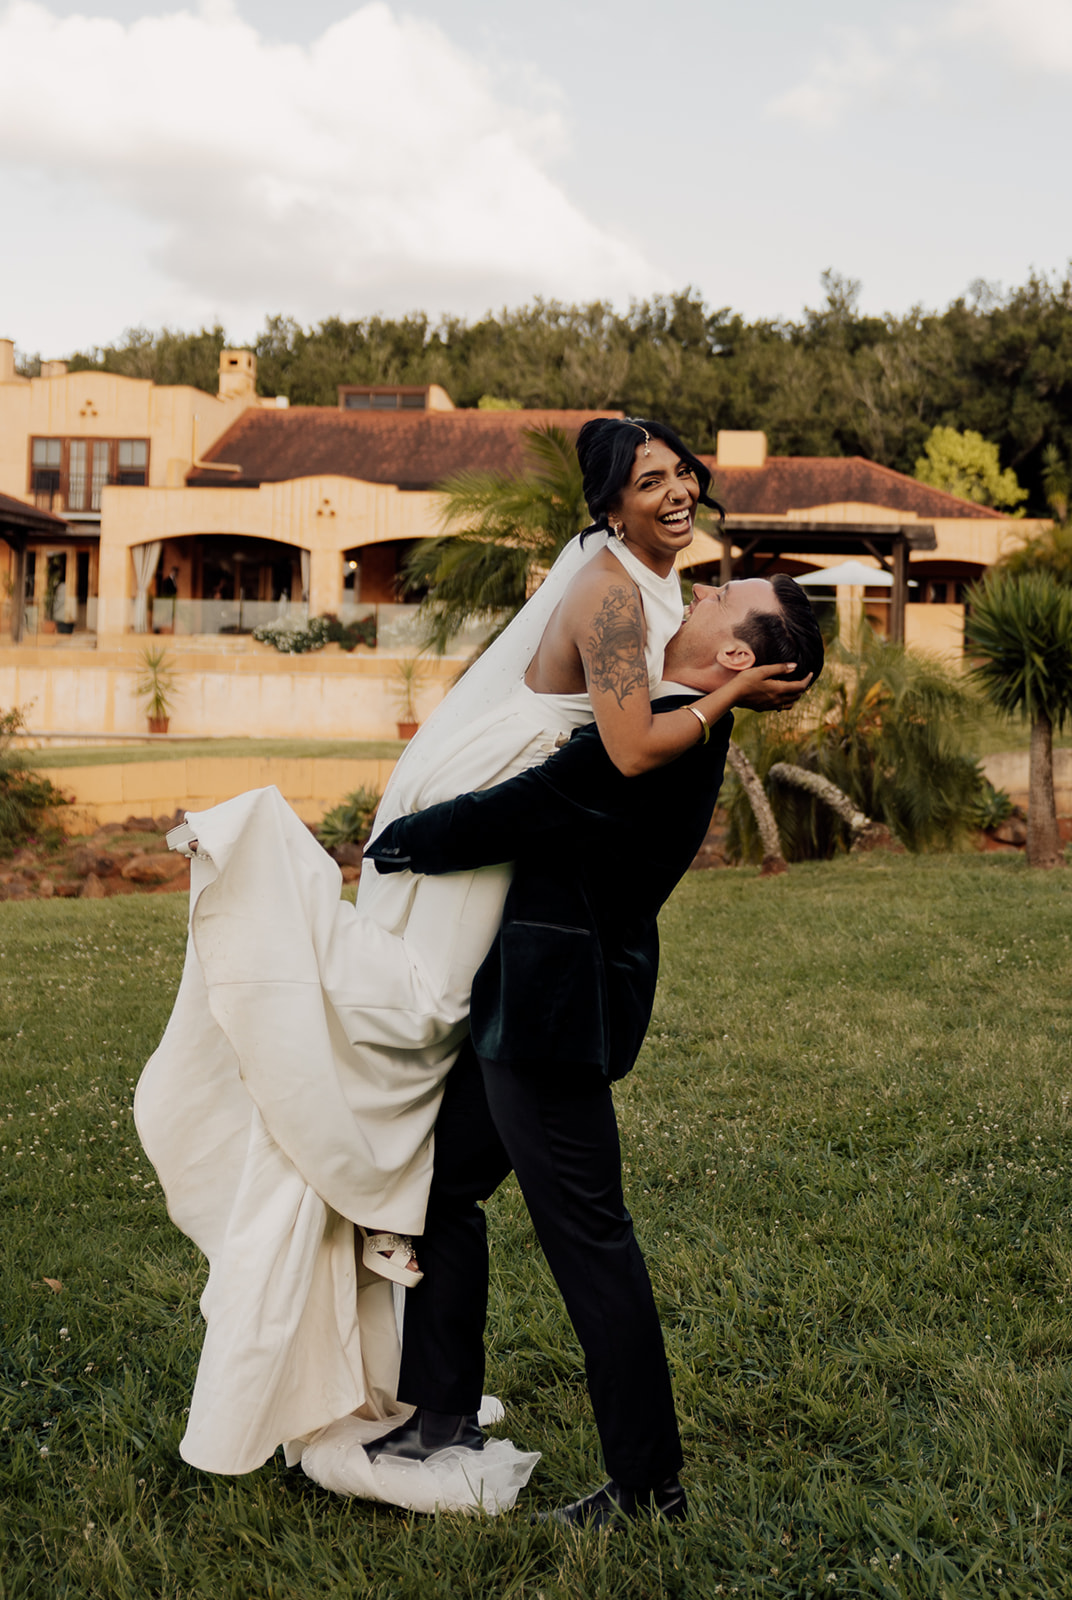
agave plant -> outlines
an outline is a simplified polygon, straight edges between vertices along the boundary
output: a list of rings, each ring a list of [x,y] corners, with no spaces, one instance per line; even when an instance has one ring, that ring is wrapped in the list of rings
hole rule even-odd
[[[420,543],[409,558],[404,572],[407,589],[426,588],[429,594],[422,604],[426,646],[442,653],[451,637],[468,624],[492,622],[499,632],[525,602],[535,580],[552,565],[561,550],[588,521],[579,466],[572,441],[562,429],[550,426],[523,432],[530,470],[517,478],[491,472],[464,472],[442,484],[444,534]]]
[[[376,791],[368,787],[361,787],[346,796],[340,803],[326,813],[317,826],[316,830],[319,841],[324,848],[330,850],[346,844],[364,843],[370,833],[377,808],[381,797]]]
[[[909,849],[950,848],[975,826],[983,777],[967,742],[980,714],[977,696],[961,676],[935,659],[868,637],[855,655],[836,646],[830,653],[828,670],[814,692],[792,711],[774,715],[740,714],[736,734],[763,780],[774,764],[784,761],[820,774],[846,794],[862,814],[884,825]],[[848,824],[816,796],[796,786],[776,783],[767,786],[788,859],[825,858],[851,843]],[[749,809],[731,784],[725,799],[730,816],[729,848],[750,859],[758,853]]]
[[[1018,574],[994,569],[970,592],[966,628],[966,647],[978,658],[972,676],[989,700],[1006,715],[1025,715],[1031,722],[1027,854],[1030,865],[1044,867],[1056,866],[1061,858],[1053,781],[1052,732],[1072,719],[1072,589],[1044,570]]]

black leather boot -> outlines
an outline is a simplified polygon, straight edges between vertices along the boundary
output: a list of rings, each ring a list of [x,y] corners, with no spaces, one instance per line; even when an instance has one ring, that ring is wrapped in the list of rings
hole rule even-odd
[[[683,1521],[687,1514],[686,1493],[675,1476],[660,1484],[648,1489],[631,1489],[612,1480],[590,1495],[552,1511],[539,1513],[536,1520],[571,1526],[602,1527],[661,1516],[670,1521]]]
[[[484,1439],[475,1414],[464,1415],[440,1413],[419,1407],[410,1419],[364,1447],[367,1457],[373,1461],[382,1456],[421,1461],[448,1447],[462,1447],[478,1451],[483,1449]]]

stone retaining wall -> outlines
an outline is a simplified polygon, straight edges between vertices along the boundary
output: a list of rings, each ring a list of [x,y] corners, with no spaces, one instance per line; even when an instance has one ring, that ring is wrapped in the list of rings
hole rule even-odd
[[[396,763],[391,759],[289,759],[258,757],[195,757],[182,759],[51,769],[48,774],[59,788],[74,796],[75,806],[61,817],[62,826],[68,834],[89,834],[104,823],[124,821],[128,816],[163,816],[179,810],[203,810],[245,791],[275,784],[303,821],[315,823],[347,794],[363,786],[381,794]]]

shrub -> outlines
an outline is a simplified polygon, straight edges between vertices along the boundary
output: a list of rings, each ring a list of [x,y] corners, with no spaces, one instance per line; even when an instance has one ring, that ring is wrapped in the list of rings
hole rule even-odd
[[[253,630],[252,637],[258,642],[266,643],[282,653],[302,654],[321,649],[328,643],[337,642],[345,652],[350,652],[359,644],[375,647],[377,640],[377,625],[375,615],[344,624],[332,613],[311,619],[303,628],[281,621],[262,625]]]
[[[9,856],[19,847],[40,834],[50,832],[49,811],[71,802],[49,779],[28,769],[23,756],[11,748],[14,736],[25,727],[24,714],[18,707],[0,714],[0,856]]]
[[[346,844],[364,843],[370,833],[374,816],[381,797],[373,789],[361,787],[346,796],[341,803],[327,813],[317,826],[317,837],[325,849],[334,849]]]
[[[984,779],[977,759],[967,745],[978,715],[978,699],[962,677],[932,658],[871,638],[856,656],[835,647],[830,653],[830,670],[796,710],[780,714],[739,714],[735,734],[762,780],[776,761],[795,763],[832,780],[870,819],[885,824],[908,849],[950,848],[977,826]],[[798,788],[771,783],[770,798],[788,859],[826,859],[848,845],[847,828],[827,806]],[[732,854],[750,860],[759,859],[760,846],[748,803],[736,782],[728,783],[725,800],[730,822],[728,845]]]
[[[977,827],[984,830],[996,828],[1009,819],[1014,813],[1015,807],[1007,791],[998,788],[981,772],[981,787],[977,798],[975,814]]]

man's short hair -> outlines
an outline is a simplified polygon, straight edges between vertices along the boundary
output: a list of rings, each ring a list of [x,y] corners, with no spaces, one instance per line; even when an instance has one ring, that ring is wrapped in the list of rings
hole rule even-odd
[[[824,648],[820,630],[811,604],[805,591],[786,574],[775,574],[770,581],[780,604],[780,611],[752,611],[735,630],[737,636],[754,651],[757,666],[783,661],[797,663],[789,677],[795,679],[811,673],[816,680],[824,666]]]

